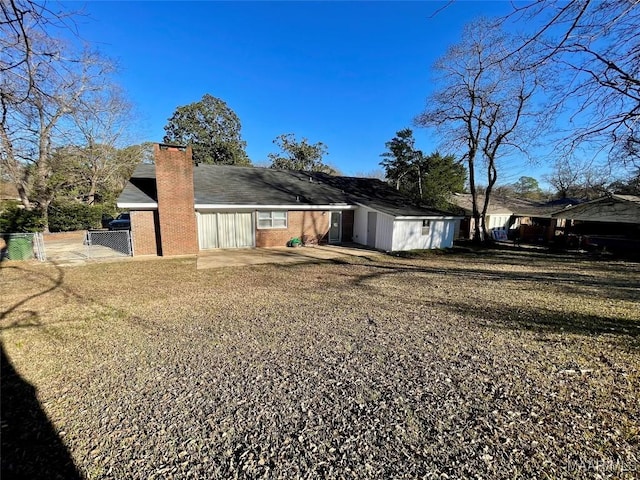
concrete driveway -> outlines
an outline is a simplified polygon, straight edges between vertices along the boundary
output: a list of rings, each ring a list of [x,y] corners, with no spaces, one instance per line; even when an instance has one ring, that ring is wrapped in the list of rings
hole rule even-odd
[[[131,258],[129,256],[102,245],[86,245],[85,242],[86,231],[76,231],[70,232],[47,234],[44,235],[44,243],[46,259],[60,266],[78,266],[83,265],[91,261],[105,261],[126,260]]]
[[[293,247],[295,248],[285,247],[258,248],[212,250],[198,253],[197,269],[246,266],[250,265],[267,264],[314,263],[325,261],[329,261],[343,257],[368,257],[380,255],[380,252],[363,248],[346,246],[322,245],[324,246]]]

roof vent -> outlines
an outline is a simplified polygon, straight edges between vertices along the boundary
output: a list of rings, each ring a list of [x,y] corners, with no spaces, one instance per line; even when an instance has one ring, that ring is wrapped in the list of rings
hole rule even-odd
[[[299,204],[300,200],[300,198],[297,194],[296,198],[296,202],[298,202]]]
[[[313,183],[311,182],[313,182],[313,177],[309,176],[309,182]]]

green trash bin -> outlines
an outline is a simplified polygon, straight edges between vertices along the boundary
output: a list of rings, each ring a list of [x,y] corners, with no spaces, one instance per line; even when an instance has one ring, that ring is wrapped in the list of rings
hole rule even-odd
[[[7,248],[7,252],[9,260],[27,260],[33,258],[33,248],[32,241],[31,237],[25,236],[19,237],[11,237],[8,242]]]

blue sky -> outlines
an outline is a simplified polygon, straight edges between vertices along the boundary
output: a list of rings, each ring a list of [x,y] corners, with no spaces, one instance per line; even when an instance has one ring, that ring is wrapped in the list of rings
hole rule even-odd
[[[206,92],[223,100],[239,115],[248,155],[254,163],[266,163],[268,153],[277,150],[272,140],[282,133],[293,133],[312,142],[322,141],[328,146],[329,154],[325,160],[345,174],[356,174],[376,170],[386,143],[398,130],[412,125],[413,118],[420,113],[431,87],[431,64],[458,40],[463,25],[478,15],[499,15],[510,11],[510,2],[484,2],[458,1],[433,16],[446,2],[161,2],[95,1],[87,3],[64,3],[68,8],[83,9],[87,15],[78,22],[79,34],[119,64],[120,70],[117,78],[135,107],[139,121],[131,142],[161,141],[167,120],[178,106],[198,101]],[[511,162],[500,183],[513,182],[521,175],[539,175],[539,170],[519,162]],[[439,142],[422,129],[415,128],[417,147],[429,153],[437,148]]]

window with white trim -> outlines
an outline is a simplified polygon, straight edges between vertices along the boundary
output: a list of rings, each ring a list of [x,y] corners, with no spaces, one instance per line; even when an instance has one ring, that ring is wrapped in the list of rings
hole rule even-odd
[[[257,211],[257,224],[259,229],[280,228],[287,228],[287,211]]]
[[[430,220],[422,220],[422,228],[421,233],[423,236],[428,235],[429,235],[431,222]]]

